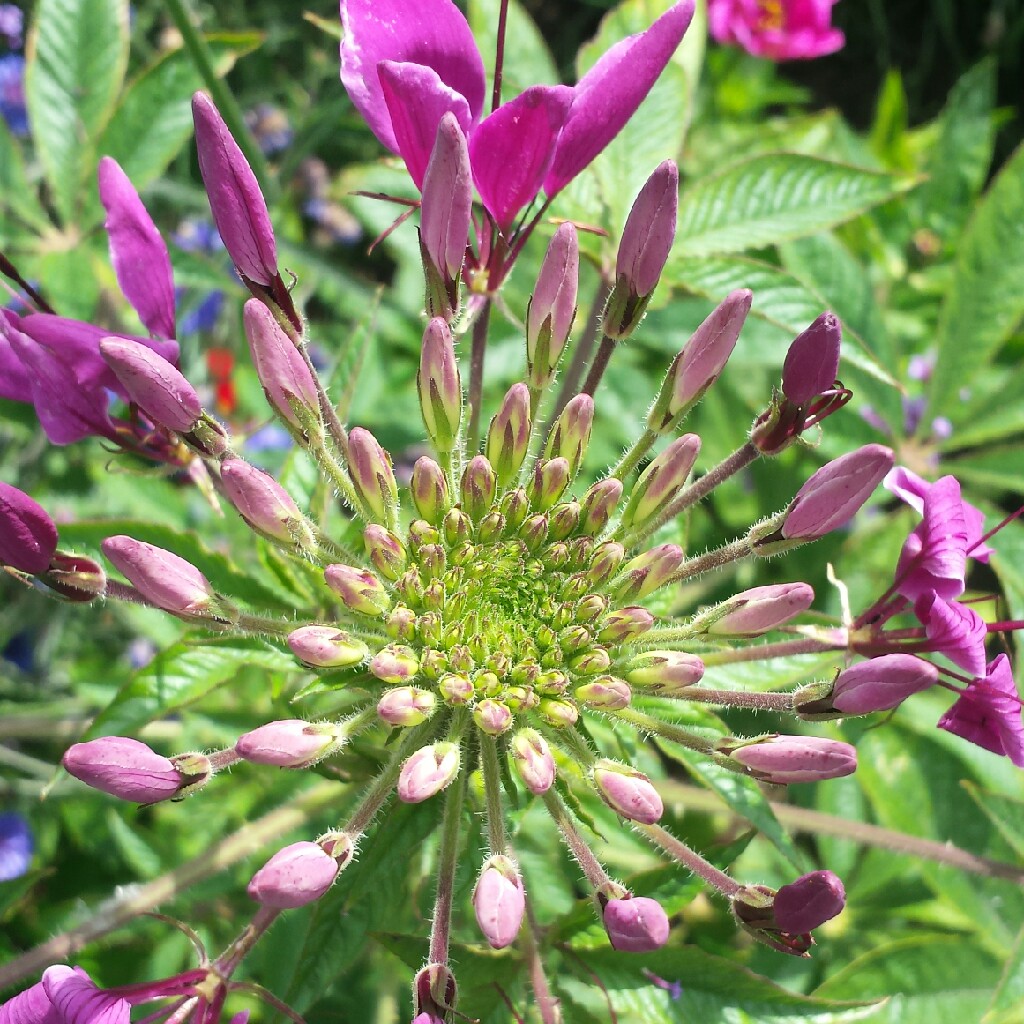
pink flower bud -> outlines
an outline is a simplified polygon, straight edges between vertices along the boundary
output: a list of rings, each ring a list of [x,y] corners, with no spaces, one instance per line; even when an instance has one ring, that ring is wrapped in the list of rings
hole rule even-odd
[[[363,531],[364,544],[370,560],[381,574],[392,580],[397,580],[406,566],[408,557],[405,546],[397,536],[378,524],[370,524]]]
[[[678,204],[678,169],[673,161],[666,160],[656,168],[639,193],[626,220],[617,254],[616,278],[625,278],[631,294],[640,297],[648,296],[656,287],[670,252],[676,229]]]
[[[93,788],[122,799],[142,804],[150,804],[177,797],[192,781],[176,768],[171,760],[156,753],[143,743],[127,737],[111,736],[72,745],[64,755],[62,762],[67,771],[76,778]]]
[[[741,593],[698,617],[694,622],[694,627],[715,635],[742,637],[754,637],[778,627],[809,608],[814,598],[813,588],[800,582],[759,587]]]
[[[57,550],[52,557],[49,568],[37,578],[66,601],[87,603],[106,594],[106,575],[99,563],[87,556],[68,554]]]
[[[415,652],[412,648],[399,645],[389,645],[376,653],[371,660],[369,667],[372,674],[385,683],[400,684],[412,679],[419,671],[419,661]]]
[[[650,429],[660,433],[668,432],[677,421],[698,401],[719,376],[733,350],[752,304],[752,291],[743,289],[731,292],[697,329],[670,366],[661,390],[648,416],[647,422]]]
[[[649,688],[653,693],[666,696],[685,695],[684,691],[703,677],[705,666],[699,657],[685,652],[671,651],[646,651],[630,662],[625,673],[627,679],[634,685]]]
[[[881,445],[871,443],[830,462],[813,474],[801,488],[788,508],[780,533],[788,539],[813,540],[845,525],[868,499],[878,484],[893,466],[894,458],[892,450]]]
[[[779,889],[774,898],[773,909],[774,920],[778,929],[788,934],[799,935],[808,933],[839,914],[844,909],[846,896],[842,881],[830,871],[818,870],[805,875]]]
[[[507,732],[513,725],[513,714],[507,705],[499,701],[487,698],[478,702],[473,710],[473,719],[479,729],[488,735],[497,736]]]
[[[386,613],[390,606],[391,600],[382,583],[370,572],[342,564],[327,565],[324,571],[325,581],[332,590],[339,595],[347,607],[356,613],[373,617],[378,617]]]
[[[549,460],[539,460],[535,463],[533,475],[527,488],[527,492],[532,509],[537,512],[545,512],[557,502],[564,492],[570,482],[570,468],[568,459],[557,457]]]
[[[620,600],[637,600],[649,596],[670,580],[671,576],[684,560],[685,554],[679,546],[671,544],[663,544],[642,553],[628,562],[621,571],[623,581],[615,590],[616,597]]]
[[[629,767],[605,759],[598,761],[593,770],[593,779],[600,795],[612,809],[625,818],[645,824],[652,824],[660,820],[664,810],[660,796],[646,775]]]
[[[696,434],[685,434],[672,442],[650,464],[640,476],[634,486],[622,515],[623,527],[639,528],[651,519],[674,498],[684,485],[700,451],[701,441]]]
[[[348,463],[352,481],[358,496],[374,518],[387,525],[394,525],[398,501],[397,486],[389,456],[369,431],[356,426],[349,433]]]
[[[513,863],[506,856],[493,856],[485,862],[473,894],[473,904],[477,923],[488,942],[494,949],[501,949],[511,944],[518,935],[525,912],[525,892],[521,878]]]
[[[607,615],[603,621],[601,630],[598,635],[598,640],[603,643],[611,643],[622,644],[631,642],[639,638],[653,626],[655,621],[654,616],[645,608],[638,605],[614,610]]]
[[[454,449],[461,421],[463,402],[463,394],[452,334],[446,321],[440,317],[434,317],[429,322],[423,336],[417,384],[422,415],[426,430],[437,451],[444,453]]]
[[[861,715],[896,708],[911,695],[935,684],[938,678],[938,669],[930,662],[912,655],[890,654],[860,662],[842,671],[834,682],[829,702],[834,709],[848,715]]]
[[[273,477],[241,459],[229,458],[220,463],[221,477],[226,495],[242,517],[252,526],[271,537],[286,542],[307,546],[313,543],[313,536],[302,514],[289,494]]]
[[[594,400],[589,394],[579,394],[568,402],[551,429],[545,450],[545,458],[550,459],[561,457],[567,459],[570,478],[575,477],[582,463],[590,441],[594,415]]]
[[[420,724],[428,719],[434,711],[436,700],[433,692],[410,686],[388,690],[378,701],[377,712],[380,718],[389,725],[396,727],[408,727]]]
[[[606,675],[578,687],[574,690],[574,696],[589,707],[607,710],[619,710],[628,706],[631,702],[632,694],[630,687],[625,681],[610,675]]]
[[[782,376],[782,390],[786,397],[797,406],[805,406],[814,398],[833,387],[838,372],[841,340],[841,327],[838,318],[830,312],[824,312],[792,342],[785,358]]]
[[[55,553],[58,540],[57,530],[52,520],[42,507],[22,491],[0,480],[0,565],[7,565],[26,573],[38,574],[47,570]]]
[[[269,859],[253,876],[247,888],[250,897],[264,906],[279,909],[290,909],[303,906],[320,898],[329,890],[340,870],[339,863],[316,842],[301,841],[282,848]]]
[[[416,462],[413,469],[410,491],[417,512],[426,522],[437,525],[450,507],[450,495],[446,477],[438,464],[427,456],[422,456]]]
[[[201,615],[213,606],[215,596],[211,586],[200,571],[184,559],[159,547],[120,535],[106,539],[101,546],[103,553],[118,570],[123,573],[146,599],[158,607],[179,615]]]
[[[497,481],[494,471],[488,459],[480,454],[469,460],[461,480],[461,490],[462,502],[465,512],[473,521],[478,522],[490,509],[495,497]]]
[[[494,469],[499,485],[503,487],[511,483],[518,473],[527,453],[527,447],[531,433],[531,406],[529,390],[525,384],[517,383],[512,386],[506,394],[496,415],[492,418],[488,431],[485,450],[487,458]]]
[[[527,727],[517,732],[511,741],[510,746],[514,766],[529,791],[538,796],[549,790],[555,779],[555,763],[548,744],[536,730]]]
[[[586,573],[587,580],[594,585],[600,585],[610,580],[620,566],[625,554],[625,549],[623,545],[615,541],[606,541],[594,549],[589,567]]]
[[[131,399],[157,424],[179,433],[188,433],[193,429],[202,413],[201,404],[197,394],[185,377],[169,362],[144,343],[116,337],[108,337],[99,342],[100,353]]]
[[[819,781],[851,775],[856,769],[856,750],[847,743],[819,737],[778,735],[762,741],[756,741],[728,751],[733,758],[749,769],[756,778],[766,782],[783,785],[791,783]]]
[[[255,175],[213,103],[205,94],[198,92],[191,99],[199,165],[215,223],[229,255],[243,278],[270,287],[278,275],[276,244],[266,203]]]
[[[460,768],[460,751],[458,745],[450,742],[440,742],[417,750],[402,765],[397,786],[399,798],[405,803],[419,803],[435,795],[449,785],[455,778]]]
[[[608,478],[597,482],[586,492],[581,503],[581,528],[583,533],[592,536],[601,533],[609,521],[612,513],[621,497],[623,490],[622,482],[614,478]]]
[[[603,913],[603,922],[613,949],[628,952],[651,952],[664,946],[668,940],[670,928],[668,918],[660,904],[652,898],[627,896],[626,898],[609,900],[605,905]]]
[[[566,222],[559,226],[550,242],[538,276],[536,288],[528,306],[526,331],[527,337],[527,361],[530,384],[537,389],[546,388],[551,381],[568,338],[576,312],[578,284],[579,250],[576,230],[572,223]]]
[[[294,429],[303,430],[320,422],[319,396],[312,373],[291,338],[286,334],[269,309],[257,299],[250,299],[243,308],[243,324],[255,369],[269,403]]]
[[[577,723],[579,716],[579,710],[574,702],[556,699],[542,698],[539,704],[539,712],[548,723],[556,728],[569,728]]]
[[[300,720],[281,720],[268,723],[241,736],[235,744],[234,750],[242,758],[252,763],[289,768],[305,768],[319,761],[331,751],[338,739],[338,729],[331,724],[318,725]]]
[[[429,314],[451,320],[458,308],[458,285],[468,242],[473,193],[469,154],[465,136],[454,114],[448,112],[440,119],[433,148],[424,175],[422,189],[420,238],[424,254],[427,283],[427,306]]]
[[[300,627],[288,634],[286,641],[289,647],[302,662],[313,667],[324,668],[335,668],[348,667],[361,663],[368,655],[368,650],[362,642],[352,638],[344,631],[328,625],[309,625]]]

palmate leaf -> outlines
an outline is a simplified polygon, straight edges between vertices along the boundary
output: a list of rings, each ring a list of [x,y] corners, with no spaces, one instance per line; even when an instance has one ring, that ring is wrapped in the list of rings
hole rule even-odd
[[[96,165],[95,140],[112,113],[127,67],[129,37],[128,20],[128,0],[39,0],[29,38],[25,88],[32,133],[57,208],[65,221],[71,223],[87,176]]]

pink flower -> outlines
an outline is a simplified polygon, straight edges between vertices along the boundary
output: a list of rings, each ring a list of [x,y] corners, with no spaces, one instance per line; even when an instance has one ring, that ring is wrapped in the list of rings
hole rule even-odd
[[[664,946],[668,940],[670,928],[667,914],[656,900],[645,897],[633,897],[628,895],[624,898],[608,900],[603,912],[603,922],[610,941],[615,950],[629,952],[650,952]]]
[[[939,720],[938,727],[993,752],[1006,756],[1017,766],[1024,767],[1024,723],[1022,719],[1022,703],[1014,682],[1009,661],[1005,654],[1000,654],[988,665],[985,677],[974,679],[954,704]]]
[[[0,481],[0,565],[8,565],[21,571],[35,574],[44,572],[49,568],[56,549],[58,538],[57,530],[52,520],[43,508],[25,493],[6,483]]]
[[[781,887],[775,895],[773,910],[776,926],[783,932],[791,934],[806,934],[841,913],[845,905],[845,891],[842,881],[830,871],[818,870],[802,876],[793,882]]]
[[[842,48],[845,42],[844,34],[831,26],[832,7],[837,0],[709,0],[708,9],[709,28],[712,36],[719,43],[739,46],[753,55],[773,60],[810,59],[830,54]]]
[[[693,0],[678,2],[648,29],[613,46],[575,86],[534,86],[482,117],[487,88],[483,63],[467,22],[451,0],[425,0],[413,5],[401,0],[342,0],[341,78],[351,100],[383,145],[403,158],[417,187],[421,187],[441,116],[451,111],[468,139],[473,180],[486,207],[503,230],[511,226],[518,212],[543,189],[550,198],[585,168],[620,131],[648,93],[675,50],[693,15]]]
[[[985,644],[987,628],[980,616],[971,608],[954,601],[946,601],[933,592],[921,596],[915,603],[914,612],[924,626],[930,649],[941,653],[974,676],[983,676],[985,667]]]

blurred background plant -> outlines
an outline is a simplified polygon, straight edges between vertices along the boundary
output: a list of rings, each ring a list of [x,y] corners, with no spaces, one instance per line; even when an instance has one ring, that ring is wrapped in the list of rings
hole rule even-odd
[[[623,136],[562,194],[555,213],[595,229],[580,235],[592,288],[608,270],[631,199],[661,159],[679,160],[682,185],[677,243],[647,319],[602,383],[603,425],[587,458],[595,476],[637,435],[667,362],[720,298],[738,286],[754,289],[754,310],[727,371],[686,425],[704,438],[698,469],[723,459],[763,405],[789,341],[827,307],[844,321],[842,378],[856,399],[826,425],[820,445],[753,466],[743,483],[680,527],[691,551],[714,545],[785,503],[815,466],[859,444],[884,440],[902,464],[931,479],[952,471],[993,524],[1024,495],[1024,379],[1018,370],[1024,342],[1024,124],[1020,96],[1024,9],[1018,1],[842,2],[832,11],[846,47],[820,60],[779,64],[709,40],[701,19]],[[371,247],[401,209],[357,192],[416,198],[405,171],[381,150],[339,85],[337,7],[331,3],[38,0],[31,10],[0,4],[0,250],[61,314],[137,332],[119,311],[95,182],[100,155],[119,160],[169,238],[179,300],[181,368],[245,443],[245,454],[301,489],[310,480],[287,435],[270,424],[239,323],[243,290],[217,240],[196,168],[188,99],[197,88],[211,89],[260,177],[330,393],[411,467],[421,430],[414,382],[422,328],[422,280],[415,232],[405,224]],[[103,733],[145,726],[144,737],[182,749],[212,747],[245,730],[250,709],[282,707],[298,676],[291,660],[264,649],[191,648],[176,622],[138,608],[54,606],[0,578],[0,922],[0,960],[87,920],[115,886],[157,880],[289,797],[290,785],[267,775],[237,781],[213,803],[126,810],[54,773],[61,753],[99,715]],[[848,912],[824,930],[813,961],[786,960],[737,936],[726,912],[657,867],[630,832],[609,833],[606,859],[620,873],[672,898],[691,946],[631,964],[609,958],[571,892],[577,872],[551,838],[533,837],[528,809],[521,820],[520,857],[544,893],[542,920],[563,937],[567,1019],[632,1021],[727,1020],[742,1010],[758,1020],[1019,1021],[1013,995],[1024,983],[1024,899],[1017,884],[842,837],[799,840],[789,853],[798,868],[823,860],[847,880]],[[793,793],[778,815],[800,835],[831,814],[1018,864],[1024,856],[1024,803],[1017,769],[934,730],[942,698],[923,693],[880,728],[844,724],[861,751],[858,775]],[[405,1010],[404,979],[422,954],[413,938],[430,905],[405,870],[432,818],[407,807],[379,830],[362,855],[378,862],[376,899],[362,899],[352,870],[330,916],[312,907],[290,914],[253,954],[253,970],[309,1020],[392,1019]],[[248,537],[234,519],[219,521],[195,489],[87,441],[59,448],[46,442],[30,405],[0,399],[0,477],[30,492],[60,521],[62,544],[96,555],[100,539],[118,531],[173,548],[222,580],[239,584],[227,542]],[[534,2],[511,6],[506,95],[530,83],[572,80],[615,40],[650,23],[667,3]],[[884,499],[856,528],[789,557],[785,572],[814,584],[820,607],[840,611],[823,569],[830,561],[860,608],[885,589],[913,514]],[[690,843],[777,885],[793,864],[702,787],[692,768],[676,764],[678,828]],[[107,985],[172,974],[188,963],[188,941],[155,921],[90,944],[78,960]],[[493,323],[485,383],[489,408],[521,372],[521,322],[540,259],[527,251],[502,294],[509,316]],[[996,557],[968,581],[973,595],[1000,594],[1011,618],[1024,613],[1024,539],[1011,528],[995,539]],[[217,946],[258,854],[193,888],[191,924]],[[515,994],[508,964],[467,945],[458,950],[462,986],[489,993],[492,1020],[508,1016],[494,983]],[[710,602],[737,588],[778,581],[772,561],[689,586],[679,603]],[[493,61],[497,0],[474,0],[467,13],[485,59]],[[720,958],[743,964],[775,982],[737,981]],[[764,688],[799,675],[789,661],[773,664]],[[871,1012],[830,1002],[894,996]],[[272,563],[262,563],[263,597],[276,591]],[[163,908],[185,916],[185,898]]]

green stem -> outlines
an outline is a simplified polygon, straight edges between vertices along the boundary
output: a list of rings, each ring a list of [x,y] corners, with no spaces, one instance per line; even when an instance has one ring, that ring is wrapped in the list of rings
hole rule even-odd
[[[473,324],[471,348],[469,393],[470,413],[466,450],[467,454],[471,459],[476,453],[480,443],[481,413],[484,366],[491,308],[492,303],[489,297],[485,301]]]
[[[750,555],[751,551],[751,544],[747,536],[736,540],[722,547],[685,562],[666,580],[666,584],[678,582],[698,576]]]
[[[631,708],[625,708],[620,710],[608,713],[621,720],[629,723],[640,730],[680,744],[690,749],[709,755],[715,755],[715,743],[677,725],[663,721]]]
[[[562,1019],[559,1010],[559,1000],[553,995],[544,970],[544,961],[540,951],[540,945],[538,939],[539,929],[529,896],[526,900],[526,927],[522,930],[520,942],[527,962],[530,981],[534,994],[537,1007],[540,1013],[542,1024],[561,1024]]]
[[[622,457],[619,462],[607,475],[623,480],[637,465],[644,457],[657,439],[658,434],[650,429],[646,429],[637,441]]]
[[[656,845],[708,884],[719,890],[726,898],[733,895],[742,887],[728,875],[716,868],[684,843],[677,839],[659,825],[634,823],[634,826]]]
[[[807,654],[815,654],[847,649],[845,637],[841,643],[838,639],[835,643],[814,639],[804,639],[755,645],[747,647],[711,652],[700,656],[706,667],[717,665],[756,661]],[[655,638],[660,642],[665,638],[659,635]]]
[[[490,849],[491,854],[504,854],[506,850],[506,838],[502,805],[499,757],[495,737],[480,733],[480,753],[485,795],[487,823]]]
[[[619,341],[604,334],[581,392],[593,397],[608,366]]]
[[[707,689],[700,687],[691,687],[678,695],[681,699],[725,707],[730,707],[769,711],[780,713],[794,713],[793,693],[739,691],[723,691]]]
[[[438,869],[438,884],[433,915],[428,962],[436,964],[447,964],[448,958],[451,916],[454,893],[454,879],[457,863],[461,819],[465,802],[468,771],[464,764],[446,793],[442,824]]]
[[[263,154],[246,124],[241,110],[223,79],[217,75],[211,52],[204,38],[194,26],[186,0],[167,0],[166,6],[169,14],[182,38],[184,46],[231,134],[243,152],[260,182],[262,190],[269,201],[277,190]]]
[[[595,292],[585,328],[575,347],[572,358],[563,378],[556,402],[551,413],[550,422],[554,423],[570,399],[575,396],[577,388],[589,361],[600,330],[601,315],[612,286],[603,276]]]
[[[542,798],[547,808],[570,850],[595,893],[613,884],[610,878],[579,832],[568,810],[553,786],[545,792]]]

